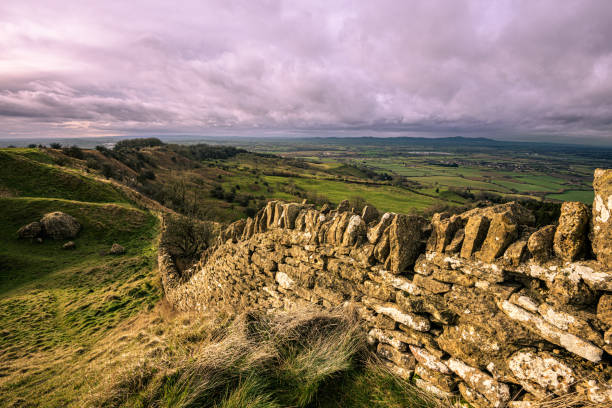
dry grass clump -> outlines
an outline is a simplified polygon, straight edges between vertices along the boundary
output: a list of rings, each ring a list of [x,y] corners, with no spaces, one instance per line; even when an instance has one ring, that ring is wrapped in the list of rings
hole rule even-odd
[[[177,337],[169,343],[171,351],[133,364],[118,375],[113,375],[89,397],[88,405],[99,407],[209,407],[213,408],[248,407],[256,408],[291,407],[440,407],[439,401],[422,393],[409,384],[396,378],[372,359],[367,350],[365,335],[355,315],[341,311],[326,313],[309,310],[302,310],[298,312],[273,315],[243,314],[226,327],[194,346],[188,345]],[[201,339],[207,337],[191,333],[186,337]]]

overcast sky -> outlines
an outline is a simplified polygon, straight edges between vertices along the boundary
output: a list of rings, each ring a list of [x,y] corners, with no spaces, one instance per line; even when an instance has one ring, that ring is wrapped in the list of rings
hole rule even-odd
[[[566,136],[612,142],[612,1],[571,0],[479,1],[430,0],[364,1],[241,1],[41,0],[1,0],[0,5],[0,137],[173,134],[258,134],[487,136],[523,139],[532,137],[560,140]]]

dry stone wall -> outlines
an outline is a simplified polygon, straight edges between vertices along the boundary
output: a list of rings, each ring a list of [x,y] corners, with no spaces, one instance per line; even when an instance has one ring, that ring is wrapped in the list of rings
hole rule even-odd
[[[353,305],[363,318],[372,345],[388,367],[402,377],[412,379],[421,388],[442,396],[460,395],[474,407],[530,407],[533,402],[574,391],[597,403],[612,403],[612,256],[611,252],[612,170],[598,170],[595,175],[595,201],[591,215],[588,207],[579,203],[564,203],[557,224],[535,229],[533,215],[517,203],[475,209],[459,215],[436,214],[430,223],[418,216],[389,213],[381,214],[367,206],[360,215],[352,212],[345,201],[335,210],[317,210],[305,204],[271,202],[254,217],[234,223],[221,234],[219,242],[186,282],[181,282],[168,254],[160,250],[160,267],[167,297],[177,308],[185,310],[259,309],[266,311],[297,308],[304,305],[331,308]]]

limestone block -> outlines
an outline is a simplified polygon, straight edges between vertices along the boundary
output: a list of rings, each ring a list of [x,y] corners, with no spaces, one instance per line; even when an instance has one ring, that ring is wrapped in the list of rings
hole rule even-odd
[[[425,332],[430,329],[430,323],[427,318],[411,313],[402,311],[399,307],[392,303],[384,303],[380,304],[375,304],[371,307],[376,311],[374,312],[385,315],[396,321],[416,330]]]
[[[362,211],[361,217],[367,225],[377,220],[380,216],[378,210],[374,207],[370,205],[365,205]]]
[[[508,367],[526,390],[540,398],[545,398],[549,392],[559,395],[567,393],[576,380],[576,376],[573,369],[565,363],[547,352],[539,352],[529,349],[525,349],[514,354],[508,359],[507,363]]]
[[[597,318],[602,322],[612,328],[612,294],[603,294],[600,298],[597,307]]]
[[[561,212],[558,225],[555,232],[554,239],[554,251],[557,256],[566,261],[574,261],[584,252],[590,215],[588,208],[585,204],[578,202],[564,202],[561,207]]]
[[[346,246],[359,245],[365,240],[366,232],[366,224],[362,218],[358,215],[352,215],[350,218],[342,239],[342,245]]]
[[[426,349],[411,345],[408,346],[410,350],[418,362],[425,367],[430,370],[444,374],[449,374],[450,370],[446,363],[428,351]]]
[[[467,365],[460,360],[451,357],[446,363],[449,369],[451,370],[467,383],[466,384],[484,396],[495,407],[501,407],[510,400],[510,390],[508,385],[497,381],[490,376],[478,369]]]
[[[419,216],[398,214],[393,220],[390,225],[389,233],[390,249],[389,257],[390,261],[390,273],[399,274],[405,271],[408,267],[413,265],[418,257],[420,248],[421,229],[425,219]]]
[[[508,246],[518,238],[518,226],[512,213],[508,212],[493,214],[487,234],[487,235],[478,254],[478,258],[485,262],[492,262],[498,257],[502,255]]]
[[[592,245],[593,251],[599,262],[609,269],[612,269],[612,169],[595,169],[593,185],[595,196],[593,206],[593,214],[592,216],[593,222]]]
[[[532,233],[528,240],[528,248],[534,259],[541,262],[548,260],[552,254],[553,242],[555,231],[555,225],[548,225]]]
[[[457,381],[452,375],[442,374],[436,371],[431,370],[420,364],[417,364],[414,371],[416,375],[428,382],[433,384],[437,387],[445,391],[450,393],[454,391],[457,387]]]
[[[432,293],[437,294],[445,293],[451,290],[451,285],[447,283],[440,282],[432,278],[417,274],[414,276],[413,281],[414,284],[423,288]]]
[[[466,258],[470,258],[474,252],[480,249],[481,246],[484,241],[487,234],[490,222],[489,218],[481,215],[474,215],[468,219],[467,223],[464,230],[464,238],[461,250],[461,257]]]
[[[383,343],[379,343],[377,347],[377,354],[386,359],[387,360],[391,361],[398,366],[411,371],[414,370],[416,363],[415,357],[410,353],[402,352],[391,346]]]
[[[368,228],[367,236],[369,243],[376,244],[383,233],[391,223],[396,214],[392,213],[384,213],[377,225],[369,229]]]
[[[528,311],[507,301],[504,301],[499,304],[500,309],[510,318],[519,322],[527,328],[551,343],[556,344],[581,357],[593,362],[599,362],[602,357],[603,351],[591,343],[564,331],[546,322],[543,318]]]
[[[383,302],[389,302],[395,299],[395,291],[391,288],[384,285],[381,285],[372,281],[366,280],[364,283],[364,291],[367,296],[381,300]]]

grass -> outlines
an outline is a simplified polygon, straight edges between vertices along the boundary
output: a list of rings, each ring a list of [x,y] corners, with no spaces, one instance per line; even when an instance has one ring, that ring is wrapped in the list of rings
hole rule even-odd
[[[0,277],[0,406],[66,406],[80,393],[87,380],[83,377],[79,361],[87,351],[96,350],[96,343],[127,319],[153,307],[160,300],[161,290],[155,271],[158,219],[149,212],[136,208],[118,191],[108,184],[71,170],[50,165],[50,157],[35,149],[0,150],[0,186],[12,194],[0,196]],[[30,222],[39,220],[44,214],[53,211],[63,211],[75,217],[83,227],[75,240],[76,250],[62,250],[63,241],[48,239],[41,243],[18,239],[16,232],[18,228]],[[126,248],[124,256],[105,255],[115,241]]]
[[[51,159],[43,153],[34,149],[0,149],[0,191],[6,191],[5,195],[32,197],[59,198],[90,202],[128,202],[111,184],[102,182],[85,176],[74,171],[49,164]]]
[[[241,315],[230,324],[209,323],[191,326],[200,328],[196,335],[193,331],[174,337],[166,334],[167,342],[159,347],[164,350],[153,359],[149,358],[134,362],[119,375],[109,376],[90,392],[87,402],[87,406],[106,407],[209,407],[213,408],[254,407],[262,408],[291,407],[412,407],[417,408],[450,406],[423,393],[410,384],[392,375],[371,357],[366,348],[365,336],[355,316],[345,311],[323,313],[310,310],[300,310],[288,314],[266,315]]]
[[[579,190],[570,190],[559,194],[549,194],[545,197],[552,199],[564,201],[577,201],[582,202],[588,204],[593,204],[594,194],[593,190],[585,190],[587,191]]]

